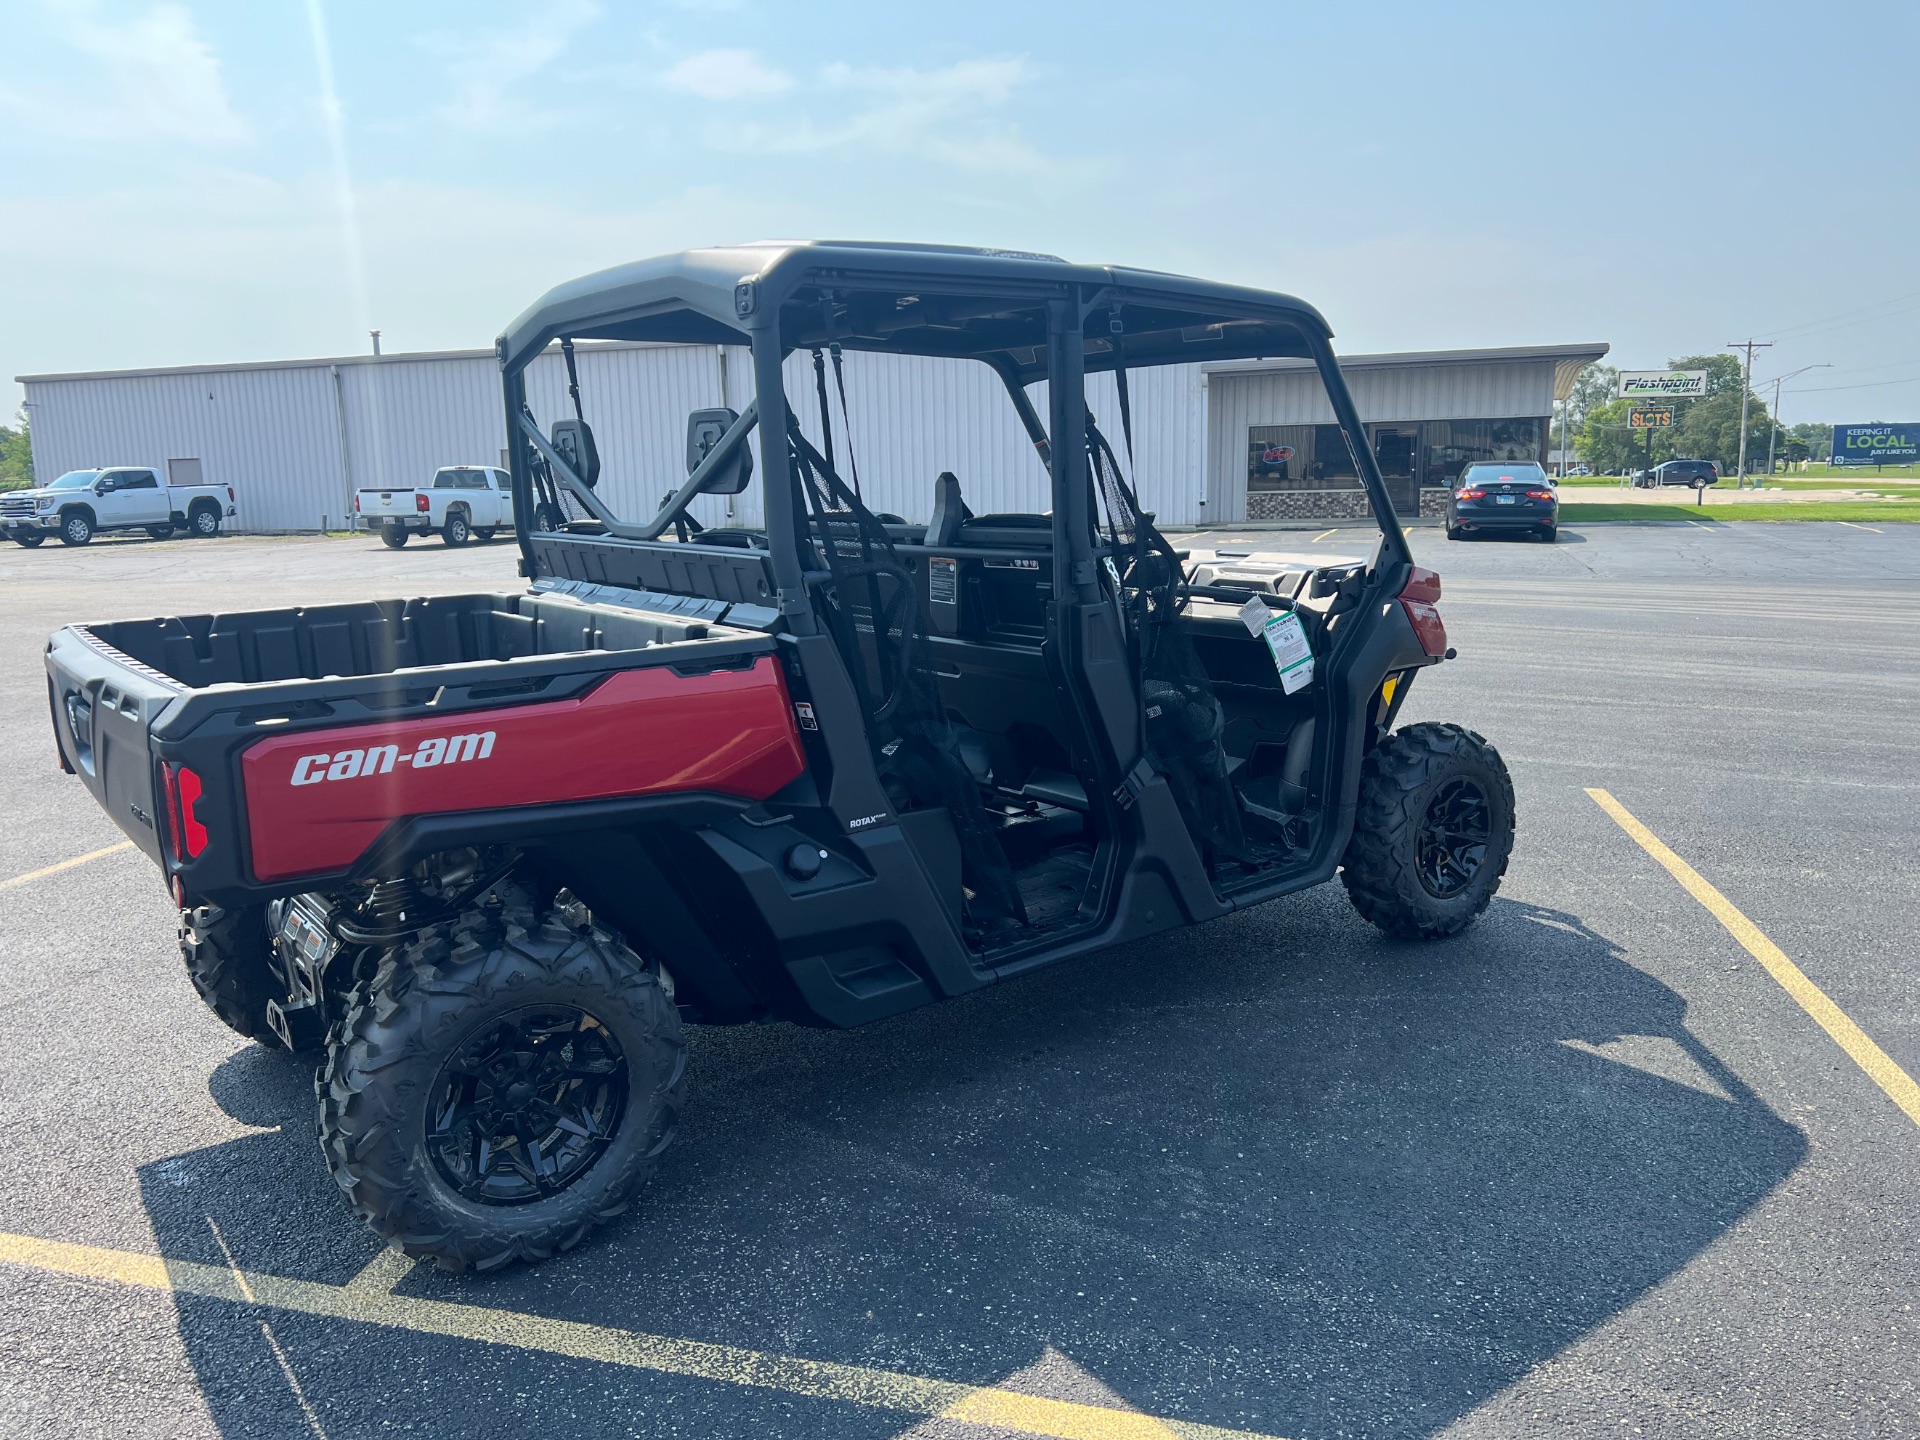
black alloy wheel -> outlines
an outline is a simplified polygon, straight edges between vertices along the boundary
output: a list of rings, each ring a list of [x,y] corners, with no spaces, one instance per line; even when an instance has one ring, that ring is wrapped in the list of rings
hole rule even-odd
[[[566,1005],[529,1006],[479,1026],[442,1066],[428,1110],[427,1147],[437,1172],[454,1191],[470,1201],[490,1205],[522,1205],[561,1193],[587,1173],[603,1156],[623,1118],[628,1084],[626,1058],[612,1032],[589,1012]]]
[[[1434,939],[1457,933],[1486,909],[1505,872],[1514,838],[1514,795],[1511,779],[1497,750],[1477,733],[1457,725],[1423,722],[1399,730],[1373,748],[1364,762],[1354,831],[1343,859],[1341,876],[1353,905],[1366,920],[1392,936],[1404,939]]]
[[[1437,899],[1449,899],[1466,889],[1486,859],[1493,828],[1491,808],[1483,790],[1473,779],[1457,778],[1442,784],[1430,801],[1416,838],[1416,870],[1424,888]]]

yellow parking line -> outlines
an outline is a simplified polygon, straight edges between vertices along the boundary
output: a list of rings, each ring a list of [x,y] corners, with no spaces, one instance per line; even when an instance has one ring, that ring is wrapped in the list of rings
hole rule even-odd
[[[1311,543],[1317,543],[1337,533],[1337,527],[1328,529],[1315,537]]]
[[[0,889],[7,889],[58,873],[131,848],[134,844],[130,839],[50,865],[0,882]]]
[[[337,1319],[795,1395],[876,1409],[1016,1430],[1053,1440],[1279,1440],[1273,1437],[1135,1412],[881,1370],[625,1330],[479,1306],[392,1295],[375,1283],[335,1286],[268,1274],[0,1232],[0,1263],[42,1272],[205,1297],[239,1305]]]
[[[1586,793],[1723,925],[1726,929],[1912,1121],[1920,1125],[1920,1086],[1733,904],[1654,835],[1604,789],[1588,788]]]

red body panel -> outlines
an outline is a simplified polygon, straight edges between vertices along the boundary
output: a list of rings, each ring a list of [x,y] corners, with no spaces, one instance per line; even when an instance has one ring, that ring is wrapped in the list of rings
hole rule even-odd
[[[350,866],[393,819],[408,816],[697,790],[762,800],[800,775],[805,763],[788,693],[776,660],[762,656],[751,669],[682,676],[663,666],[617,672],[584,697],[401,721],[302,732],[258,741],[241,756],[254,873],[261,881],[337,872]]]

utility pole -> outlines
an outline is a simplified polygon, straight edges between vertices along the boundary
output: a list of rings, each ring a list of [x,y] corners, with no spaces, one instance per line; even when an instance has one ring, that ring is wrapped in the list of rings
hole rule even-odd
[[[1780,418],[1781,388],[1784,381],[1817,368],[1832,368],[1829,362],[1820,362],[1776,377],[1773,382],[1775,390],[1775,402],[1772,412],[1769,439],[1769,450],[1766,474],[1770,477],[1774,474],[1775,454],[1775,439],[1781,427]]]
[[[1745,356],[1742,375],[1743,389],[1740,416],[1740,427],[1736,489],[1744,488],[1747,456],[1749,404],[1751,395],[1751,370],[1754,350],[1758,348],[1770,348],[1773,342],[1760,342],[1750,339],[1744,342],[1729,342],[1726,348],[1745,351]]]

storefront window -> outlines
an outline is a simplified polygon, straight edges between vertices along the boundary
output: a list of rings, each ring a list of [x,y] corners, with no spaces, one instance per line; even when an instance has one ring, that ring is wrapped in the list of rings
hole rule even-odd
[[[1511,462],[1540,461],[1544,452],[1545,420],[1535,418],[1461,421],[1426,421],[1422,426],[1421,441],[1424,458],[1421,483],[1428,486],[1451,487],[1467,464],[1477,461]]]
[[[1249,492],[1309,488],[1313,463],[1315,426],[1255,426],[1249,430],[1248,486]]]

